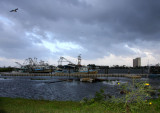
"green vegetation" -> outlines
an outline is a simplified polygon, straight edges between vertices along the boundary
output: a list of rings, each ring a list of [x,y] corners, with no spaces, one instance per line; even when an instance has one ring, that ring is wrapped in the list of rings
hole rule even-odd
[[[118,81],[117,86],[122,91],[124,96],[120,98],[116,98],[110,95],[106,95],[103,89],[102,89],[98,92],[96,92],[94,98],[89,99],[85,98],[79,102],[67,101],[55,101],[37,100],[33,100],[16,98],[16,99],[4,97],[0,97],[0,113],[140,113],[160,113],[160,97],[157,99],[149,99],[150,97],[150,92],[152,92],[150,84],[145,82],[135,82],[133,79],[133,83],[129,85],[130,84],[122,84]]]
[[[76,112],[80,105],[78,102],[64,101],[66,102],[54,101],[37,100],[22,99],[18,98],[14,99],[10,98],[0,97],[0,113],[66,113],[64,112],[72,113]]]
[[[14,68],[10,67],[2,67],[4,68],[0,67],[0,72],[10,72],[14,70]]]
[[[104,102],[95,102],[88,104],[83,104],[78,102],[66,101],[52,101],[36,100],[22,99],[18,98],[14,99],[5,97],[0,97],[0,113],[125,113],[124,103],[114,103],[106,101]],[[148,104],[141,106],[139,106],[140,113],[160,113],[160,97],[159,99],[153,100],[148,100],[146,103]],[[137,110],[132,113],[138,113],[138,110]],[[133,106],[137,105],[135,104],[137,103],[132,103]]]
[[[99,103],[103,105],[101,106],[105,106],[106,109],[111,110],[115,112],[135,113],[139,113],[137,112],[141,111],[141,113],[145,112],[147,113],[151,112],[154,113],[160,112],[160,96],[158,99],[154,100],[152,100],[150,99],[152,94],[156,92],[157,91],[152,90],[152,89],[149,83],[145,82],[138,82],[133,79],[133,83],[131,84],[125,83],[127,84],[121,84],[119,81],[117,84],[119,87],[121,95],[122,94],[124,94],[124,96],[120,98],[116,98],[110,95],[107,95],[105,94],[103,89],[102,89],[98,92],[96,92],[95,97],[91,99],[84,98],[81,102],[82,104],[91,105],[94,103]]]

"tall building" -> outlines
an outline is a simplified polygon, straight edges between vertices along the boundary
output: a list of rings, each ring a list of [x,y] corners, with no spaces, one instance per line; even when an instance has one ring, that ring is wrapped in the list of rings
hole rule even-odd
[[[141,58],[139,57],[134,59],[133,60],[133,67],[140,67],[141,65]]]

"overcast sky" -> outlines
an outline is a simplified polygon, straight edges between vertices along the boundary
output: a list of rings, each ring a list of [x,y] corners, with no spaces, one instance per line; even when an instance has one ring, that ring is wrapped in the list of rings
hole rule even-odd
[[[141,57],[142,65],[152,64],[156,64],[160,62],[160,0],[43,0],[0,0],[0,66],[16,66],[15,61],[22,63],[25,59],[30,57],[32,58],[36,57],[40,60],[48,61],[48,63],[57,65],[60,55],[77,64],[77,56],[81,53],[82,60],[82,64],[88,65],[86,64],[109,65],[109,66],[116,65],[123,65],[132,66],[133,58]],[[17,12],[10,12],[10,10],[14,9],[18,8]]]

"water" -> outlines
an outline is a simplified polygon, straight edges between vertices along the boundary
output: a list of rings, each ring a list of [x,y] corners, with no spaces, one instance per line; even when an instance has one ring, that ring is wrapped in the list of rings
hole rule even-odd
[[[58,77],[52,76],[54,77],[48,76],[0,76],[0,97],[24,98],[33,99],[55,100],[64,100],[62,101],[69,100],[78,101],[83,99],[85,97],[91,98],[95,96],[96,91],[98,91],[102,88],[104,89],[106,94],[108,94],[116,96],[120,96],[120,90],[118,84],[117,86],[117,82],[120,82],[121,84],[126,83],[130,83],[133,81],[132,80],[128,78],[118,77],[104,77],[102,78],[106,78],[109,80],[108,82],[104,81],[103,82],[87,83],[81,82],[76,79],[78,78],[72,77]],[[156,89],[160,89],[160,78],[152,79],[146,78],[142,78],[139,80],[144,81],[148,81],[151,85],[152,87]],[[57,82],[55,81],[60,81],[60,79],[69,79],[69,78],[74,80],[72,81],[67,81]]]

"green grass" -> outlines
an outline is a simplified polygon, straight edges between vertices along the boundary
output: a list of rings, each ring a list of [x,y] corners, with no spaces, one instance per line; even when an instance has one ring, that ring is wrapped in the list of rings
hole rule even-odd
[[[18,98],[14,99],[12,98],[0,97],[0,111],[3,113],[3,112],[6,113],[65,113],[67,111],[69,113],[70,111],[71,113],[78,110],[76,109],[79,108],[80,104],[77,102],[66,101],[62,102],[58,101],[53,101],[37,100],[22,99]]]
[[[99,103],[96,102],[91,104],[80,104],[80,102],[66,101],[55,101],[37,100],[33,100],[17,98],[14,98],[0,97],[0,113],[122,113],[125,111],[124,104],[120,103],[111,103],[107,102]],[[146,103],[152,102],[152,104],[151,105],[147,104],[144,106],[139,106],[139,109],[134,113],[138,113],[140,109],[140,113],[160,113],[160,97],[159,99],[151,100]],[[135,102],[134,104],[136,104]]]

